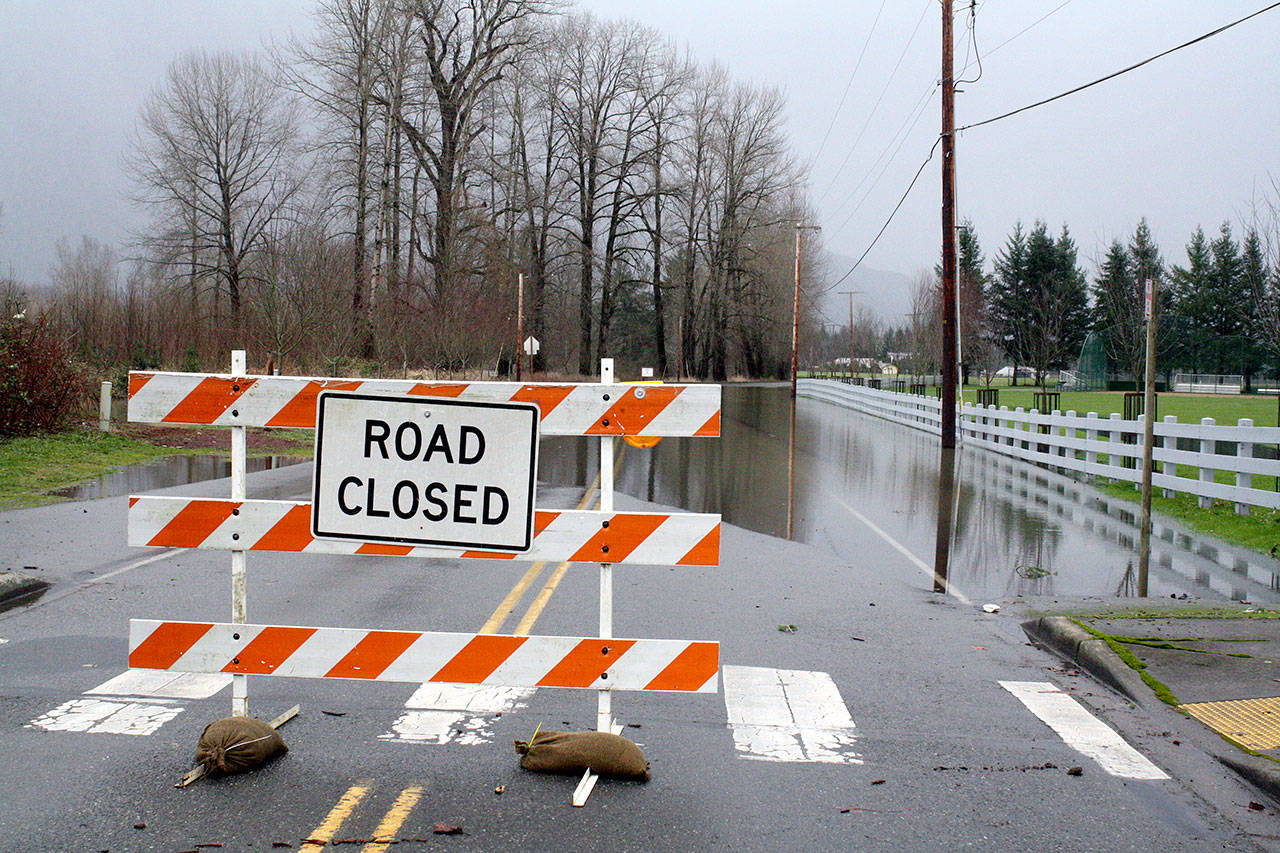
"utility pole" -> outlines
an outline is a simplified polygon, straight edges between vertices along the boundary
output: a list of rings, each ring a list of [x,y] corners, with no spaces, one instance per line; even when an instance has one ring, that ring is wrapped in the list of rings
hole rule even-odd
[[[849,295],[849,329],[850,351],[850,380],[852,381],[854,374],[854,366],[855,362],[854,351],[855,344],[854,339],[854,312],[853,295],[863,292],[859,290],[840,291],[840,293]]]
[[[941,428],[934,572],[934,591],[945,594],[948,590],[948,570],[956,495],[955,486],[957,355],[957,324],[956,285],[957,273],[955,219],[955,172],[953,42],[953,0],[941,0],[942,10],[942,276],[942,384],[940,412]]]
[[[1146,280],[1145,298],[1146,348],[1144,411],[1144,436],[1141,493],[1141,514],[1137,592],[1139,597],[1146,597],[1148,593],[1148,576],[1150,552],[1152,479],[1155,403],[1155,336],[1156,318],[1155,314],[1156,282],[1154,277]]]
[[[522,382],[522,367],[524,350],[523,335],[523,303],[524,277],[522,273],[518,275],[517,342],[516,353],[517,357],[516,374],[516,382]]]
[[[798,319],[801,273],[802,231],[806,229],[816,231],[821,230],[819,226],[805,225],[798,221],[796,223],[794,282],[793,322],[790,395],[793,402],[796,398],[797,392],[798,338]]]
[[[941,136],[942,158],[942,293],[943,299],[942,350],[941,442],[944,449],[955,449],[956,443],[957,311],[956,289],[957,273],[955,219],[955,168],[953,50],[953,15],[952,0],[942,0],[942,131]]]

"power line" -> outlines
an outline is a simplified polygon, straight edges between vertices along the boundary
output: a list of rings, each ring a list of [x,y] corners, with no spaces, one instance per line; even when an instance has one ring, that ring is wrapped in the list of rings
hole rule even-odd
[[[1280,2],[1275,2],[1251,14],[1122,69],[1087,83],[1042,100],[985,120],[956,128],[958,132],[987,125],[1066,97],[1110,80],[1137,69],[1165,56],[1208,39],[1262,14],[1280,6]]]
[[[931,160],[942,138],[940,134],[935,140],[929,154],[921,165],[892,211],[873,239],[871,243],[849,270],[831,285],[824,289],[824,292],[828,292],[846,279],[854,272],[876,244],[903,204],[922,173]]]
[[[831,178],[825,190],[819,198],[818,203],[829,193],[835,182],[849,161],[868,128],[871,121],[883,100],[885,94],[901,66],[903,60],[915,38],[934,0],[928,0],[912,32],[882,90],[875,104],[872,108],[844,159]]]
[[[989,57],[1006,45],[1040,24],[1041,23],[1072,2],[1072,0],[1065,0],[1056,7],[993,48],[985,53]],[[967,63],[961,70],[962,74],[968,70],[969,64]]]
[[[821,156],[839,114],[844,104],[853,81],[861,65],[870,41],[886,4],[888,0],[882,0],[878,11],[847,82],[839,102],[836,108],[817,152],[814,156],[815,161]]]

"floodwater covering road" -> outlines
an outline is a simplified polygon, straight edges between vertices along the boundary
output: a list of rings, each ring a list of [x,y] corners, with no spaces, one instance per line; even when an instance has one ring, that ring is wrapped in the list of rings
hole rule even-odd
[[[963,599],[995,600],[1017,596],[1126,596],[1136,594],[1138,505],[1109,497],[1082,481],[963,444],[957,455],[958,496],[948,576],[950,591]],[[882,537],[916,557],[919,585],[931,587],[936,532],[939,443],[937,437],[821,401],[800,398],[797,413],[792,538],[854,559],[868,536]],[[730,523],[769,535],[786,537],[788,509],[789,388],[779,385],[725,385],[721,441],[668,438],[652,450],[627,449],[616,488],[638,498],[697,511],[718,512]],[[1197,534],[1158,514],[1154,521],[1149,593],[1153,597],[1181,596],[1271,604],[1280,603],[1280,561]],[[587,440],[572,438],[546,438],[539,468],[544,481],[585,485],[594,476],[597,456]]]

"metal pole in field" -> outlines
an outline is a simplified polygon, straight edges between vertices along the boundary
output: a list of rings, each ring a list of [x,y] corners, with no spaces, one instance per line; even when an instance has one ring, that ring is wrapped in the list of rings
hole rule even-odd
[[[1145,392],[1144,401],[1144,436],[1141,499],[1141,517],[1137,587],[1137,595],[1145,598],[1148,594],[1148,574],[1150,555],[1152,479],[1155,405],[1155,331],[1156,327],[1155,304],[1157,283],[1153,278],[1146,281],[1145,304],[1146,336]]]
[[[231,500],[242,502],[246,499],[246,429],[242,426],[232,426],[231,431]],[[246,550],[232,550],[231,555],[232,595],[232,623],[245,625],[247,617]],[[248,716],[247,691],[247,675],[233,674],[232,716]],[[242,350],[232,350],[231,371],[233,378],[243,378],[247,372],[246,352]]]
[[[516,370],[516,382],[522,381],[522,368],[524,349],[523,320],[523,305],[524,275],[520,272],[518,279],[517,322],[517,342],[516,353],[517,357]]]

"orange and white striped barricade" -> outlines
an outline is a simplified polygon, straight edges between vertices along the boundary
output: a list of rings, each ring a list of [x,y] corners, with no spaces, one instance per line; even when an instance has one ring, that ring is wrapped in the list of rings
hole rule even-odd
[[[229,375],[138,371],[129,373],[129,420],[173,425],[223,425],[232,427],[231,499],[130,496],[127,532],[130,545],[225,550],[232,552],[232,623],[130,622],[130,666],[233,674],[233,714],[247,714],[247,674],[597,689],[597,729],[618,732],[610,711],[612,690],[717,691],[718,643],[612,639],[612,565],[714,566],[719,563],[721,517],[714,514],[614,512],[614,437],[720,436],[720,386],[711,385],[631,385],[614,383],[612,359],[603,359],[600,384],[473,382],[312,378],[247,374],[244,351],[234,351]],[[318,403],[324,393],[482,404],[536,404],[539,434],[600,436],[600,510],[534,510],[528,549],[521,551],[316,536],[311,503],[245,499],[245,427],[316,428]],[[245,555],[250,551],[532,561],[591,562],[600,564],[600,622],[598,638],[536,637],[256,625],[246,624]],[[596,779],[588,772],[573,799],[583,805]]]

